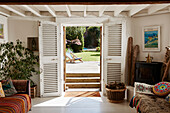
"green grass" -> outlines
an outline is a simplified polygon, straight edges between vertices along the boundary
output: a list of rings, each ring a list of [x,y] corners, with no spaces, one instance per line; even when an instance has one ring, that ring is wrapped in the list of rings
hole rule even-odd
[[[83,61],[100,61],[100,52],[81,52],[79,53],[74,53],[77,57],[81,57]]]

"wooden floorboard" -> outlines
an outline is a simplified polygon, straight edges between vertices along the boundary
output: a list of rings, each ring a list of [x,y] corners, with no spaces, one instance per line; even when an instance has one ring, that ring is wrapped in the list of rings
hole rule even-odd
[[[70,91],[66,92],[64,97],[101,97],[99,92],[98,91],[94,92],[96,91]]]

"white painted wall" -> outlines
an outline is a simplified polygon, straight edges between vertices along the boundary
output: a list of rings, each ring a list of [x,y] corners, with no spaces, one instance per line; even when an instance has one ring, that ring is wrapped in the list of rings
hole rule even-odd
[[[26,48],[27,46],[27,37],[38,37],[39,33],[38,35],[38,25],[37,21],[23,20],[9,19],[8,22],[8,26],[9,42],[13,41],[11,42],[16,42],[17,38],[18,39],[23,42],[23,44]],[[39,95],[39,75],[35,75],[31,78],[37,85],[37,95]],[[35,52],[35,54],[40,54],[37,52]],[[39,68],[38,66],[37,68]]]
[[[8,27],[9,41],[17,42],[15,41],[18,39],[19,39],[23,42],[25,47],[27,47],[27,37],[38,37],[38,25],[37,21],[20,20],[11,19],[9,19],[8,22]]]
[[[153,61],[162,61],[160,62],[164,61],[164,58],[166,50],[165,48],[166,46],[170,46],[170,14],[168,13],[169,14],[164,14],[149,16],[133,18],[132,21],[132,28],[134,40],[134,45],[138,44],[140,48],[139,59],[140,61],[144,61],[147,59],[145,58],[148,54],[148,53],[154,58]],[[145,26],[151,26],[153,25],[160,26],[160,36],[161,40],[160,45],[160,51],[156,52],[151,52],[153,51],[147,52],[142,51],[142,28]],[[169,80],[170,78],[170,73],[169,75]]]
[[[153,61],[163,61],[164,59],[165,51],[166,53],[165,47],[169,45],[170,45],[170,14],[161,14],[159,15],[149,16],[134,18],[132,20],[132,26],[134,27],[132,27],[134,35],[134,45],[138,44],[140,47],[139,59],[140,61],[144,61],[146,60],[145,58],[148,54],[148,53],[152,56],[154,57]],[[159,41],[161,41],[160,45],[161,45],[160,51],[156,52],[151,52],[153,51],[147,52],[142,51],[142,28],[145,26],[151,26],[153,25],[160,26],[160,36],[161,40]]]

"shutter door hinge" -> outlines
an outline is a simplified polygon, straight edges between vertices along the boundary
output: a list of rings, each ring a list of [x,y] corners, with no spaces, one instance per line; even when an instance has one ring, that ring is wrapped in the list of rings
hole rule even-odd
[[[38,22],[38,26],[41,26],[41,22],[39,20]]]

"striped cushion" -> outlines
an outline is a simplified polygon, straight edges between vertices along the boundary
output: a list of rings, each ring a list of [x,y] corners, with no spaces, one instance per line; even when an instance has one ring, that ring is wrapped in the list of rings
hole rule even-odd
[[[1,98],[0,101],[0,113],[27,113],[31,108],[31,101],[30,97],[26,94],[16,94],[14,95],[9,97]]]
[[[1,81],[0,83],[0,97],[5,97],[4,90],[3,92]]]

